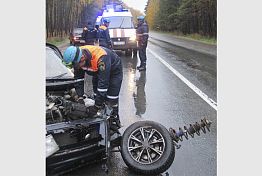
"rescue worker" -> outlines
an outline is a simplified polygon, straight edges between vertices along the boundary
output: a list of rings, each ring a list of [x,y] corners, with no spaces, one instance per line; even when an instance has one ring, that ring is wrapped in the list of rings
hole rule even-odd
[[[138,23],[136,31],[137,38],[138,44],[138,49],[140,61],[140,66],[139,66],[136,68],[140,71],[142,71],[146,70],[146,62],[147,58],[146,55],[146,51],[148,40],[149,34],[148,36],[149,30],[147,23],[145,21],[145,17],[143,16],[139,16],[138,18],[137,16]]]
[[[95,105],[89,108],[89,113],[90,111],[90,116],[94,116],[101,107],[105,103],[112,107],[113,111],[112,115],[115,119],[114,123],[116,128],[118,129],[121,127],[119,117],[118,110],[118,106],[119,94],[121,86],[123,76],[121,60],[119,56],[114,52],[109,49],[98,46],[87,45],[78,47],[74,46],[71,46],[66,49],[64,53],[64,62],[68,63],[72,62],[76,70],[74,73],[76,78],[79,78],[79,75],[77,71],[81,70],[92,76],[93,90],[95,94]],[[84,86],[82,86],[82,91],[76,91],[79,95],[77,96],[83,96],[84,92]]]
[[[103,21],[103,25],[99,26],[98,30],[97,37],[99,44],[99,46],[101,46],[111,49],[112,47],[109,31],[108,27],[110,23],[110,19],[108,18],[104,18]]]
[[[86,29],[85,35],[84,32],[83,32],[82,36],[85,41],[85,44],[88,45],[94,45],[96,39],[97,33],[97,31],[93,26],[91,22],[88,22],[87,27],[85,27]]]

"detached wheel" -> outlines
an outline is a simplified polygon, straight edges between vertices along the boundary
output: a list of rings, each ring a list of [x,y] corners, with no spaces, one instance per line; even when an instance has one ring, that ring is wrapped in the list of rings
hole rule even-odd
[[[121,154],[124,161],[129,168],[135,172],[150,175],[158,174],[162,173],[168,169],[174,160],[175,154],[175,150],[173,142],[171,137],[167,129],[162,125],[158,123],[151,121],[138,121],[127,128],[124,133],[122,137],[121,148]]]

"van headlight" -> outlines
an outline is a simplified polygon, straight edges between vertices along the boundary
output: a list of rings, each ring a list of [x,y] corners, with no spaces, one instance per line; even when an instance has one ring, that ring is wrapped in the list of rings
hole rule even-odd
[[[136,35],[134,35],[130,37],[129,40],[131,41],[135,41],[136,39]]]
[[[46,158],[50,156],[59,150],[59,147],[51,134],[49,135],[47,135],[46,138]]]

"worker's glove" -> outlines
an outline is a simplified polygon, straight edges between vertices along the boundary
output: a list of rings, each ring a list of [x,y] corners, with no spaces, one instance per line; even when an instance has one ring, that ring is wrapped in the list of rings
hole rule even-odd
[[[89,114],[88,112],[89,117],[93,117],[93,116],[97,115],[97,113],[101,108],[101,106],[99,106],[93,105],[95,106],[90,106],[89,109]]]
[[[84,98],[83,101],[84,99],[84,103],[86,107],[94,106],[95,102],[93,99],[89,98]]]

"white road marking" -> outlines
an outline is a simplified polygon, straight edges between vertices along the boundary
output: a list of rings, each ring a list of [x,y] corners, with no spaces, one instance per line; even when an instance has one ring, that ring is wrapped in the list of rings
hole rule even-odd
[[[189,81],[176,70],[171,66],[163,59],[157,54],[150,49],[148,47],[148,51],[151,53],[163,64],[179,78],[189,87],[205,101],[212,107],[217,111],[217,103],[213,100],[210,98],[198,88]]]

